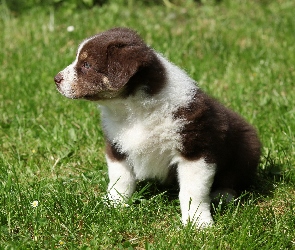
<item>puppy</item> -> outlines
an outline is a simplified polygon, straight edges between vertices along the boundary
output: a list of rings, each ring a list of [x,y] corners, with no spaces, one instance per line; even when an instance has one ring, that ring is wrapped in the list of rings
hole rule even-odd
[[[74,99],[84,99],[96,102],[100,105],[102,124],[106,140],[106,158],[109,176],[108,195],[110,200],[122,202],[130,197],[135,190],[137,180],[150,179],[156,179],[163,183],[168,182],[173,182],[173,175],[177,178],[180,190],[179,195],[183,224],[190,222],[199,227],[205,227],[212,224],[213,220],[210,211],[210,193],[222,193],[226,190],[242,190],[249,186],[255,175],[260,156],[260,143],[255,130],[238,115],[205,94],[187,74],[144,43],[135,31],[125,28],[114,28],[84,40],[79,46],[75,61],[60,72],[54,78],[58,91],[66,97]]]

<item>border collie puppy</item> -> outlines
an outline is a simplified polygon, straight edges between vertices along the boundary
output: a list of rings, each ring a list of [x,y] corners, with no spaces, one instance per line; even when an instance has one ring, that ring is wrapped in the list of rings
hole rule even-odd
[[[130,197],[135,190],[137,180],[150,179],[156,179],[163,183],[172,183],[179,184],[180,191],[179,196],[183,223],[192,222],[197,228],[205,227],[213,223],[210,211],[210,193],[223,193],[227,190],[242,190],[249,186],[256,172],[260,156],[260,143],[254,128],[238,115],[204,93],[187,74],[144,43],[136,32],[127,28],[113,28],[82,41],[78,49],[75,61],[60,72],[54,78],[58,91],[67,98],[78,99],[82,98],[98,103],[101,109],[101,119],[106,141],[106,158],[109,176],[108,195],[109,199],[115,202],[123,202]]]

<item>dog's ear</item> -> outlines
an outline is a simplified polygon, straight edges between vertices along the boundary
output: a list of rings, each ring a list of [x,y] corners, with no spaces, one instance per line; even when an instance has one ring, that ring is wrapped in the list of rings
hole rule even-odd
[[[146,66],[151,63],[152,59],[152,54],[151,49],[144,45],[138,44],[134,45],[126,44],[116,44],[108,46],[108,79],[110,83],[112,90],[118,90],[122,88],[137,71],[141,68]]]

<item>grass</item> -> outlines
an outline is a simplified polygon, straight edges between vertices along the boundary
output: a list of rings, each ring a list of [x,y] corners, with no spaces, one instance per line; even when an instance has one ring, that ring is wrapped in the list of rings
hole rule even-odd
[[[34,8],[15,18],[0,4],[0,43],[1,47],[0,56],[1,74],[0,111],[0,249],[177,249],[295,249],[295,210],[294,206],[295,192],[295,141],[295,106],[294,91],[295,68],[294,17],[295,5],[293,0],[263,1],[235,1],[225,0],[217,4],[207,0],[202,6],[189,1],[182,4],[180,0],[174,5],[143,5],[130,1],[125,4],[118,1],[88,10],[80,10],[71,13],[65,10],[56,11],[50,8]],[[129,207],[115,209],[106,205],[104,199],[108,181],[106,164],[104,158],[103,137],[99,123],[99,112],[92,102],[67,100],[56,91],[53,81],[54,75],[74,59],[77,46],[84,38],[115,26],[126,26],[136,29],[146,41],[176,64],[183,68],[197,81],[203,89],[242,115],[256,127],[263,143],[263,153],[259,170],[260,175],[254,188],[232,204],[215,207],[214,218],[216,223],[213,227],[203,231],[198,231],[191,227],[182,227],[180,220],[180,208],[176,193],[172,190],[165,191],[153,183],[142,183],[132,198]],[[72,32],[67,32],[67,27],[72,25],[76,29]],[[30,206],[33,201],[38,201],[38,207]]]

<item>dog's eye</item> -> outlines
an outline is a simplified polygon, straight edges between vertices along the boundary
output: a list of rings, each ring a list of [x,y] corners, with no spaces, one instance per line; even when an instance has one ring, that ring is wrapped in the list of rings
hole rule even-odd
[[[91,67],[91,66],[88,62],[84,62],[83,67],[87,69],[90,69]]]

